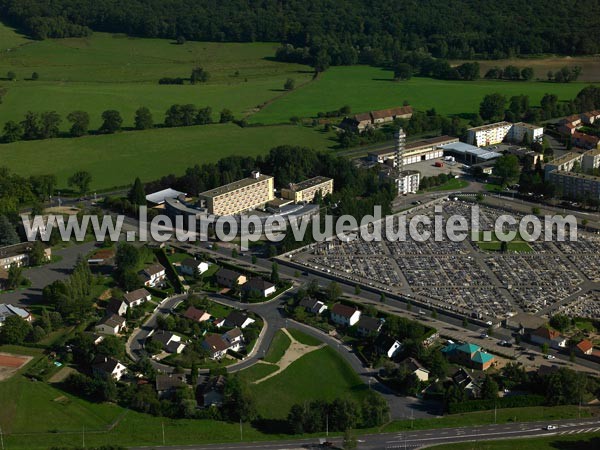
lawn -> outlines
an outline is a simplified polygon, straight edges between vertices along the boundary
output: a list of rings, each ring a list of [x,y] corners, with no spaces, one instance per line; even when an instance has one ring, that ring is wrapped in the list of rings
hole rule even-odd
[[[278,330],[274,337],[269,349],[264,358],[265,362],[277,363],[285,353],[291,343],[291,341],[287,334],[280,330]]]
[[[244,380],[250,382],[257,381],[278,370],[278,366],[274,365],[261,363],[260,362],[248,368],[237,373]]]
[[[337,397],[351,397],[359,400],[363,398],[368,389],[347,363],[332,348],[324,347],[301,357],[280,374],[252,387],[257,403],[258,412],[264,417],[270,419],[284,419],[293,404],[314,400],[332,400]]]
[[[446,182],[438,186],[437,186],[423,190],[422,192],[433,192],[442,191],[457,190],[462,189],[468,186],[470,184],[466,180],[453,178]]]
[[[481,250],[488,251],[501,251],[501,241],[498,239],[495,231],[489,231],[490,235],[490,238],[486,240],[485,237],[486,232],[480,232],[478,240],[474,242]],[[530,245],[517,233],[516,237],[510,243],[509,241],[507,250],[511,252],[528,253],[533,251]]]
[[[299,342],[306,345],[315,346],[322,344],[322,342],[318,339],[314,337],[308,335],[298,330],[294,329],[288,329],[289,333]]]
[[[350,105],[354,113],[402,105],[405,100],[419,110],[434,108],[440,114],[472,114],[478,111],[479,103],[486,94],[498,92],[508,97],[521,94],[529,94],[532,104],[537,105],[544,94],[548,92],[556,94],[561,101],[573,98],[587,83],[578,82],[574,83],[558,84],[542,82],[510,82],[489,80],[469,81],[450,81],[416,77],[404,82],[393,82],[393,72],[387,70],[368,66],[331,67],[316,81],[298,89],[264,108],[250,118],[250,122],[271,123],[278,123],[289,120],[291,116],[314,117],[320,111],[336,110],[344,105]]]
[[[431,447],[436,450],[554,450],[558,449],[581,450],[586,450],[599,447],[600,439],[600,433],[593,433],[591,434],[579,434],[568,436],[557,436],[538,438],[513,439],[493,441],[461,443],[455,444],[448,444]]]
[[[329,139],[332,135],[301,126],[287,125],[282,126],[241,128],[233,124],[216,125],[128,132],[113,135],[91,136],[74,139],[69,138],[40,141],[25,141],[0,145],[0,162],[22,176],[41,174],[57,174],[59,188],[65,188],[68,177],[78,170],[84,170],[92,173],[91,189],[100,189],[128,185],[138,176],[145,182],[157,179],[168,174],[182,175],[186,168],[199,164],[216,161],[229,155],[254,156],[265,153],[275,145],[301,145],[323,150],[334,143]]]

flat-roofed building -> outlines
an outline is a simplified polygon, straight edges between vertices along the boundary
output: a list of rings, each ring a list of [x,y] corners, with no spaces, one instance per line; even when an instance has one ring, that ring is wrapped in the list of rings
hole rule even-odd
[[[591,199],[600,200],[600,177],[580,173],[566,172],[556,170],[549,173],[549,181],[554,184],[560,193],[565,196],[575,199]]]
[[[584,171],[587,171],[598,168],[600,167],[600,149],[595,149],[587,152],[583,154],[583,156],[581,164]]]
[[[529,143],[538,142],[542,140],[544,132],[544,128],[539,126],[522,122],[519,122],[512,125],[506,138],[507,139],[513,142],[519,143],[523,142],[526,135]]]
[[[443,146],[458,142],[458,138],[445,135],[438,137],[407,143],[403,155],[403,165],[413,164],[422,161],[439,158],[443,157]],[[384,163],[388,160],[394,160],[395,149],[390,149],[385,149],[372,151],[368,153],[368,159],[373,162]]]
[[[296,203],[305,202],[312,202],[317,192],[320,192],[322,197],[333,192],[333,179],[320,176],[315,177],[298,183],[290,184],[289,188],[285,188],[280,191],[283,198],[292,200]]]
[[[420,180],[420,172],[413,170],[406,170],[398,174],[396,170],[390,168],[381,172],[380,173],[380,178],[386,180],[391,181],[397,188],[398,195],[413,193],[415,193],[419,190]]]
[[[264,206],[270,201],[274,199],[274,180],[272,176],[264,175],[257,171],[253,171],[250,177],[204,192],[199,195],[200,199],[205,202],[209,213],[220,216],[233,215]]]
[[[467,130],[467,143],[479,147],[501,143],[508,134],[513,124],[505,121],[471,128]]]
[[[479,147],[461,142],[457,142],[444,146],[444,153],[457,157],[460,160],[468,164],[476,164],[494,160],[502,156],[500,153],[480,148]]]
[[[0,248],[0,269],[8,270],[13,265],[21,267],[25,267],[29,265],[29,256],[34,244],[33,242],[26,242],[22,243],[1,247]],[[49,261],[51,258],[51,247],[44,247],[44,258]]]
[[[544,166],[545,175],[545,179],[548,180],[549,178],[549,174],[554,171],[566,172],[570,172],[576,164],[581,164],[583,159],[583,154],[570,152],[572,153],[567,153],[558,158],[551,161]]]

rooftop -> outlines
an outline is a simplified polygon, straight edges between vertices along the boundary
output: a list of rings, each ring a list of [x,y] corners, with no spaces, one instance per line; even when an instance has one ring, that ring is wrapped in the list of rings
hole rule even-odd
[[[217,197],[227,193],[235,191],[255,184],[273,178],[272,176],[261,174],[256,177],[250,177],[235,181],[231,183],[206,191],[198,195],[205,198],[210,197]]]
[[[294,183],[290,185],[289,189],[295,192],[307,189],[333,180],[331,178],[320,176],[315,177],[311,178],[298,183]]]
[[[332,313],[343,317],[350,318],[358,309],[354,307],[345,305],[340,303],[336,303],[332,308]]]
[[[504,121],[500,122],[489,124],[484,125],[476,127],[469,128],[467,131],[472,131],[476,132],[477,131],[483,131],[491,129],[500,128],[498,127],[512,126],[512,124],[508,122]]]
[[[169,188],[150,194],[146,195],[146,201],[156,204],[163,204],[167,198],[177,198],[181,195],[186,195],[185,193]]]
[[[465,155],[471,155],[475,156],[480,159],[488,160],[498,158],[502,156],[501,154],[496,152],[477,147],[472,145],[461,142],[455,142],[444,146],[444,150],[448,150]]]

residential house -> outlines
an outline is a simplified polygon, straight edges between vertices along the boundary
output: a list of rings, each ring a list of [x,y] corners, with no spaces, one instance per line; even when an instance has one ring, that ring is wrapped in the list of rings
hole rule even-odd
[[[128,304],[124,301],[119,299],[113,298],[112,297],[110,301],[109,301],[106,309],[111,312],[115,314],[120,316],[124,316],[127,312],[128,308]]]
[[[209,320],[213,317],[205,310],[198,309],[192,306],[191,306],[184,312],[184,317],[198,323],[204,322]]]
[[[0,304],[0,326],[2,326],[3,322],[9,317],[13,316],[17,316],[28,322],[32,322],[33,318],[28,310],[8,304]]]
[[[415,358],[409,357],[400,363],[400,365],[405,367],[408,371],[416,376],[419,380],[424,382],[428,381],[429,377],[429,371],[418,362]]]
[[[138,306],[147,301],[151,301],[151,295],[146,289],[142,288],[124,294],[124,299],[128,306],[132,308]]]
[[[175,392],[178,389],[182,387],[187,386],[186,380],[186,376],[183,374],[157,374],[155,381],[155,387],[159,398],[162,399],[171,397]]]
[[[220,336],[218,335],[208,335],[203,342],[202,345],[209,353],[211,359],[221,359],[226,354],[228,350],[239,351],[243,344],[243,334],[239,328],[234,328]]]
[[[123,331],[126,327],[126,319],[113,313],[108,312],[95,327],[95,331],[99,333],[107,334],[112,335],[117,335]]]
[[[221,406],[223,402],[223,393],[227,379],[223,375],[219,375],[209,379],[205,386],[203,390],[203,404],[206,408],[214,406],[217,407]]]
[[[571,123],[563,123],[558,126],[558,130],[560,134],[568,136],[569,135],[573,135],[576,131],[578,126]]]
[[[222,268],[215,274],[216,281],[220,285],[231,289],[235,286],[240,286],[244,284],[247,280],[246,276],[239,273],[233,270]]]
[[[574,146],[583,148],[587,150],[596,149],[600,148],[600,137],[590,135],[576,131],[576,132],[572,133],[572,137],[571,141]]]
[[[215,318],[213,322],[213,324],[216,328],[220,328],[224,326],[225,326],[226,319],[224,318]]]
[[[253,277],[242,285],[241,289],[245,294],[250,296],[266,298],[275,293],[276,291],[276,285],[259,277]]]
[[[583,123],[589,125],[593,125],[596,121],[600,120],[600,111],[596,110],[592,111],[586,112],[580,115]]]
[[[530,334],[530,338],[532,342],[541,346],[546,344],[551,348],[558,349],[565,348],[567,344],[567,339],[564,337],[557,331],[549,327],[541,326],[534,331]]]
[[[394,358],[398,352],[402,351],[402,344],[397,340],[389,336],[382,334],[380,334],[375,341],[375,348],[377,353],[382,355],[386,355],[390,359]]]
[[[459,368],[451,377],[452,380],[455,384],[466,392],[469,398],[479,398],[481,395],[481,382],[473,377],[463,368]]]
[[[584,339],[574,346],[577,352],[583,355],[592,355],[593,351],[593,343],[586,339]]]
[[[184,350],[186,346],[181,337],[169,331],[163,330],[159,330],[152,334],[152,339],[161,343],[165,351],[169,353],[176,354],[180,354]]]
[[[450,361],[477,370],[486,370],[493,364],[495,360],[494,356],[482,350],[481,347],[475,344],[466,343],[461,345],[455,344],[451,344],[442,349],[442,353],[446,355]]]
[[[359,321],[361,313],[356,307],[349,306],[339,303],[332,307],[330,316],[332,321],[333,322],[338,325],[345,326],[353,326]]]
[[[384,323],[383,319],[374,318],[362,315],[357,323],[357,332],[362,336],[370,336],[377,335],[380,331]]]
[[[313,298],[309,297],[305,297],[304,299],[300,301],[299,306],[303,307],[306,311],[317,315],[322,313],[327,310],[327,306],[322,302]]]
[[[197,272],[198,274],[202,274],[207,271],[209,267],[208,263],[201,261],[196,260],[192,258],[188,258],[181,262],[180,269],[181,273],[186,275],[193,276]]]
[[[255,320],[250,317],[247,312],[237,310],[230,313],[225,320],[225,327],[237,327],[243,329],[255,322]]]
[[[92,363],[92,369],[93,373],[109,378],[110,377],[117,381],[121,380],[127,370],[127,367],[114,358],[107,356],[99,355],[95,357]]]
[[[154,287],[158,286],[162,284],[166,277],[166,270],[161,264],[155,263],[143,269],[140,273],[144,281],[144,285],[148,287]]]
[[[344,118],[344,119],[340,125],[340,128],[355,132],[361,133],[370,128],[374,128],[393,121],[397,119],[409,119],[412,117],[413,111],[411,106],[401,106],[403,107],[398,107],[381,110],[371,111],[367,113],[360,113],[353,116]]]

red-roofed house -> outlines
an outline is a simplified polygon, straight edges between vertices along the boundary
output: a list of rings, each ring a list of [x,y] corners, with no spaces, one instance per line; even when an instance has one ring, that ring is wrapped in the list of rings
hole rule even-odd
[[[542,345],[546,344],[552,348],[558,349],[561,348],[565,348],[567,343],[567,339],[561,335],[557,330],[543,326],[542,326],[537,329],[531,333],[531,341],[537,344]]]
[[[593,344],[590,340],[584,339],[575,346],[578,352],[584,355],[592,355],[593,351]]]

